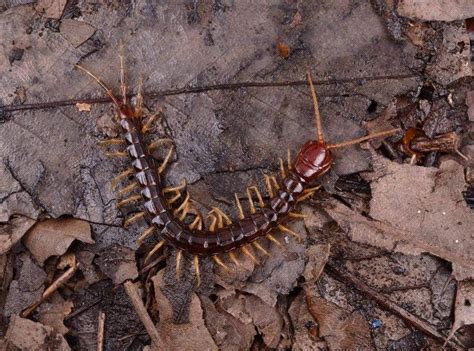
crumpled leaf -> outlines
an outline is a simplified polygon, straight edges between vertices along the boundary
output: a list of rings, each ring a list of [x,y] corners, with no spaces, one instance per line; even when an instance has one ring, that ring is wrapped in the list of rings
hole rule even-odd
[[[163,345],[158,345],[158,349],[179,350],[219,350],[204,323],[203,312],[200,301],[197,295],[193,293],[191,297],[191,302],[189,308],[189,323],[179,324],[174,323],[173,309],[166,296],[162,293],[161,288],[164,284],[163,280],[164,272],[162,269],[152,280],[154,285],[155,295],[155,299],[158,305],[157,308],[160,313],[160,320],[156,327],[163,341]]]
[[[67,0],[39,0],[36,5],[35,9],[44,17],[53,19],[57,19],[61,18],[62,14],[67,3]]]
[[[0,255],[7,253],[14,244],[19,241],[28,230],[32,227],[35,222],[34,220],[26,217],[18,217],[11,219],[10,223],[0,225]]]
[[[8,316],[12,314],[18,314],[27,307],[40,299],[44,290],[44,283],[46,279],[46,273],[31,259],[29,255],[25,253],[20,256],[19,259],[22,263],[16,278],[10,284],[8,293],[5,304],[4,315]]]
[[[306,252],[308,259],[303,275],[306,281],[306,284],[314,284],[319,278],[329,258],[330,250],[330,244],[321,244],[319,245],[313,245],[308,248]]]
[[[97,260],[97,263],[104,274],[111,278],[114,284],[120,284],[129,279],[134,279],[138,276],[138,272],[135,259],[135,253],[132,249],[118,245],[113,245],[102,251],[102,252]]]
[[[63,336],[54,332],[53,328],[41,324],[30,320],[22,318],[16,315],[13,315],[10,320],[9,326],[5,338],[8,343],[22,350],[54,350],[63,351],[70,350],[70,348]]]
[[[306,298],[311,315],[316,319],[319,325],[319,337],[323,338],[327,343],[330,350],[373,350],[373,347],[368,323],[359,312],[354,312],[350,313],[336,305],[318,296],[311,296],[307,294]]]
[[[43,265],[46,259],[52,256],[59,256],[65,253],[71,244],[76,239],[93,245],[94,241],[91,236],[90,226],[88,222],[76,219],[50,219],[38,223],[32,228],[24,238],[24,244],[29,250],[40,264]]]
[[[52,327],[58,334],[65,335],[69,330],[63,323],[65,317],[71,313],[73,306],[73,302],[64,300],[59,293],[55,293],[45,302],[39,306],[37,310],[39,313],[39,321],[43,324]]]
[[[372,182],[372,195],[370,214],[374,221],[365,217],[336,201],[330,200],[325,205],[325,209],[328,213],[353,240],[408,254],[418,254],[427,252],[452,262],[454,276],[459,280],[474,276],[474,260],[471,254],[474,249],[474,231],[474,217],[462,197],[461,191],[464,187],[463,167],[452,160],[441,164],[440,169],[396,164],[379,158],[376,173],[378,179]]]
[[[454,322],[451,331],[450,336],[447,338],[449,339],[461,328],[466,326],[470,326],[474,325],[474,281],[463,281],[458,283],[458,285],[454,309]]]
[[[200,299],[205,312],[204,315],[207,327],[220,350],[248,350],[251,346],[256,332],[255,327],[251,324],[242,322],[226,312],[219,310],[209,298],[204,296]]]
[[[92,36],[96,30],[94,27],[89,24],[84,22],[71,19],[62,19],[60,26],[60,32],[66,39],[68,41],[75,47],[79,46]],[[79,109],[79,111],[90,111],[90,104],[82,104],[82,107],[86,109],[81,110],[81,107],[76,105]]]
[[[454,1],[450,0],[404,0],[398,2],[397,11],[401,16],[427,21],[451,21],[464,19],[474,17],[474,2],[471,0],[458,0]]]
[[[262,300],[256,296],[252,295],[243,295],[228,291],[222,291],[220,295],[218,303],[220,307],[245,324],[251,323],[255,325],[262,336],[265,343],[268,347],[274,348],[278,345],[283,325],[283,321],[276,307],[269,306]]]

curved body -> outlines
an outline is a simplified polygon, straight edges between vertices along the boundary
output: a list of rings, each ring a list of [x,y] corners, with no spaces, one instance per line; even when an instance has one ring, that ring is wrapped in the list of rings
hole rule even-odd
[[[150,154],[144,141],[141,132],[142,125],[140,119],[135,118],[128,108],[120,108],[120,114],[123,137],[127,143],[127,151],[132,161],[136,180],[140,185],[144,206],[150,222],[160,231],[163,238],[174,246],[191,254],[205,256],[218,254],[230,251],[247,244],[265,235],[283,221],[294,207],[296,201],[311,181],[327,171],[330,167],[332,162],[332,156],[324,143],[313,141],[306,143],[299,153],[288,176],[282,181],[282,187],[270,201],[267,207],[257,209],[256,213],[215,231],[191,230],[174,217],[172,212],[168,207],[166,199],[163,195],[160,177],[155,160]]]

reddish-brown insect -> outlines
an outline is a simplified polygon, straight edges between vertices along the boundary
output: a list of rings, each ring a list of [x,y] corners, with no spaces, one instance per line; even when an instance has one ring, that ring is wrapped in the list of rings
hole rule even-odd
[[[119,202],[119,207],[132,203],[140,203],[143,210],[125,221],[125,227],[142,218],[148,222],[149,227],[138,239],[139,245],[156,231],[161,239],[148,254],[146,261],[166,243],[171,245],[177,249],[177,273],[179,278],[181,259],[183,252],[193,255],[196,273],[199,281],[199,256],[212,256],[219,265],[228,268],[219,255],[229,252],[232,260],[237,264],[237,259],[233,251],[239,248],[248,256],[256,261],[254,254],[246,246],[250,244],[265,254],[269,254],[256,240],[263,237],[280,244],[271,233],[276,230],[298,236],[284,224],[291,218],[303,217],[298,213],[294,212],[296,203],[312,195],[317,188],[312,185],[313,181],[328,171],[333,161],[331,149],[354,144],[373,138],[386,136],[395,133],[397,129],[371,135],[356,140],[333,145],[325,143],[323,135],[316,94],[309,71],[307,75],[313,100],[317,130],[317,139],[306,142],[293,162],[289,162],[287,171],[282,165],[282,178],[279,183],[275,177],[266,176],[267,190],[270,198],[267,204],[256,187],[247,188],[250,210],[250,214],[245,216],[239,198],[235,197],[239,213],[239,219],[233,222],[221,209],[215,208],[208,214],[211,219],[209,227],[205,229],[202,215],[191,205],[189,193],[185,192],[185,184],[167,188],[162,187],[161,176],[167,165],[174,149],[171,139],[161,139],[150,144],[145,143],[144,139],[157,115],[151,116],[145,124],[142,118],[142,93],[138,92],[136,105],[132,107],[127,100],[127,91],[125,83],[124,60],[121,55],[121,87],[122,101],[118,100],[102,81],[86,69],[78,67],[94,78],[107,92],[117,109],[122,131],[120,139],[112,139],[101,143],[106,145],[119,144],[126,146],[126,152],[115,152],[110,155],[125,156],[130,157],[131,167],[116,177],[113,183],[117,184],[132,174],[135,180],[118,192],[120,196],[138,189],[140,193]],[[163,144],[171,145],[169,151],[163,162],[159,164],[150,151]],[[256,208],[251,194],[252,190],[256,193],[258,204]]]

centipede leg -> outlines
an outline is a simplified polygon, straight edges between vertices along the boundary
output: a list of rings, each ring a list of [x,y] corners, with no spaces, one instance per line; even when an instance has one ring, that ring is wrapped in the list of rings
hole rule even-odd
[[[128,157],[128,153],[126,152],[121,151],[118,151],[114,152],[105,152],[104,154],[108,157],[117,157],[124,158]]]
[[[295,212],[289,212],[289,214],[288,214],[290,218],[300,219],[304,219],[309,217],[308,216],[304,214]]]
[[[154,149],[155,149],[160,146],[164,144],[173,144],[173,140],[168,138],[162,138],[164,139],[159,139],[155,141],[148,145],[148,149],[150,152]]]
[[[178,192],[185,188],[187,185],[186,179],[184,179],[179,185],[172,187],[167,187],[163,189],[163,193],[176,192]]]
[[[287,164],[288,170],[291,170],[292,169],[291,154],[290,148],[288,146],[287,153]]]
[[[285,169],[284,162],[282,158],[279,158],[280,170],[280,175],[282,179],[286,178],[287,174]]]
[[[161,174],[165,169],[174,151],[174,145],[171,145],[170,149],[167,154],[163,162],[160,166],[158,170],[159,174]]]
[[[268,256],[270,256],[270,255],[267,250],[266,250],[256,241],[255,241],[252,243],[253,245],[254,246],[265,255]]]
[[[124,228],[128,228],[130,224],[131,224],[145,217],[145,212],[138,212],[128,219],[123,223]]]
[[[134,196],[130,196],[130,197],[123,200],[118,203],[117,204],[117,208],[120,208],[125,206],[130,203],[139,201],[142,199],[141,195],[132,195]]]
[[[247,188],[247,195],[249,203],[250,211],[253,215],[256,211],[251,192],[253,189],[257,196],[259,205],[261,208],[264,207],[265,204],[264,204],[262,196],[256,186],[251,186]]]
[[[236,266],[240,267],[240,263],[237,258],[234,252],[229,252],[229,256],[230,258]]]
[[[253,254],[247,247],[243,246],[244,247],[241,247],[242,252],[248,257],[256,264],[259,264],[259,262],[258,260]]]
[[[115,189],[120,182],[124,179],[128,177],[134,173],[134,169],[133,168],[129,168],[112,179],[111,184],[113,189]]]
[[[145,258],[144,263],[146,264],[153,255],[167,242],[164,240],[162,240],[156,244],[153,249],[149,252]]]
[[[267,233],[269,234],[266,234],[266,238],[274,243],[280,247],[282,247],[283,246],[280,241],[278,241],[271,233]]]
[[[111,139],[109,139],[100,141],[98,144],[99,146],[104,147],[110,145],[125,145],[126,143],[123,139],[115,138]]]
[[[173,213],[175,217],[176,216],[181,212],[183,212],[187,206],[188,203],[190,199],[190,195],[188,191],[184,200],[177,209],[175,209]]]
[[[292,235],[299,239],[301,239],[301,236],[292,230],[288,228],[281,224],[280,224],[277,226],[280,231],[281,229],[281,231]]]
[[[141,236],[137,239],[136,244],[137,242],[137,246],[140,246],[146,238],[153,234],[153,232],[157,229],[153,226],[152,226],[148,228],[140,235]]]
[[[318,190],[322,186],[316,186],[311,188],[305,189],[302,196],[298,198],[296,202],[298,203],[305,200],[306,199],[314,194],[314,192]]]
[[[198,288],[201,284],[200,266],[199,265],[199,256],[195,255],[193,259],[193,263],[196,275],[197,283]]]
[[[152,129],[151,127],[156,120],[161,116],[161,111],[150,116],[147,121],[143,126],[141,132],[143,133],[141,134],[146,134]]]
[[[182,250],[178,250],[177,252],[176,259],[176,277],[177,281],[179,281],[181,276],[182,254]]]
[[[217,207],[213,207],[211,212],[217,214],[218,218],[218,228],[220,228],[224,226],[224,222],[228,225],[232,224],[232,221],[228,215],[219,208]]]
[[[133,183],[123,188],[119,191],[117,192],[117,196],[120,197],[121,197],[126,194],[140,187],[140,186],[137,182],[133,182]]]
[[[228,271],[230,271],[230,269],[218,256],[214,255],[213,257],[212,255],[213,260],[220,266],[225,270]]]
[[[274,197],[275,193],[274,192],[274,188],[276,192],[277,191],[281,188],[280,187],[275,177],[273,176],[264,175],[265,183],[265,187],[266,185],[267,192],[270,198]]]

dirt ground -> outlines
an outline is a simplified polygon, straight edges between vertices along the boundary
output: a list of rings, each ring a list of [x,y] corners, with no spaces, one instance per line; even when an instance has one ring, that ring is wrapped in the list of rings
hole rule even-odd
[[[474,3],[470,0],[385,0],[259,1],[203,0],[164,1],[0,0],[0,350],[397,350],[461,350],[474,348],[474,102]],[[176,271],[177,252],[168,245],[148,262],[144,261],[159,236],[136,245],[143,230],[138,224],[124,230],[122,222],[140,209],[135,207],[119,208],[110,180],[127,167],[127,160],[107,157],[98,142],[120,134],[114,120],[114,109],[102,88],[74,65],[79,64],[96,74],[119,94],[121,43],[126,57],[127,80],[134,100],[142,79],[146,114],[161,116],[151,135],[172,139],[176,149],[163,181],[174,186],[186,179],[191,197],[204,214],[217,206],[235,219],[238,215],[233,193],[237,193],[247,213],[246,186],[257,185],[268,204],[264,175],[279,174],[279,159],[296,154],[306,140],[316,139],[312,101],[305,74],[310,69],[318,93],[324,136],[332,144],[399,127],[400,131],[388,137],[335,150],[333,168],[319,180],[320,190],[297,206],[304,217],[287,224],[291,231],[273,233],[280,245],[267,240],[258,241],[268,255],[253,248],[250,256],[237,251],[238,266],[227,256],[220,256],[225,268],[209,258],[200,259],[200,285],[190,256],[183,255],[179,280]],[[155,155],[161,161],[166,153],[165,148]]]

